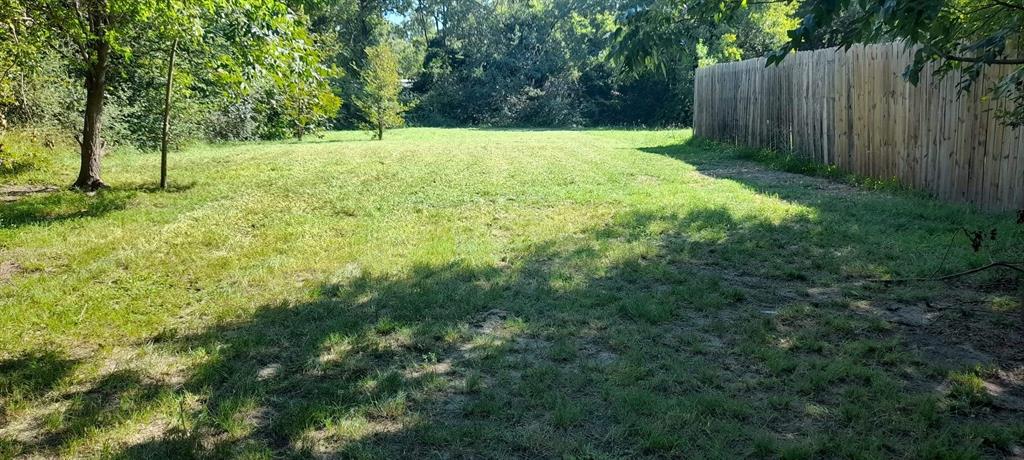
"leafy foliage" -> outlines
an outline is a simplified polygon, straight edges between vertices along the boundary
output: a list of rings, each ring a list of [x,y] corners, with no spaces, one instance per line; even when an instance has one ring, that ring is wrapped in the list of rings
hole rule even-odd
[[[615,40],[610,54],[625,72],[644,82],[656,81],[658,75],[671,82],[671,103],[678,104],[686,111],[682,121],[689,122],[689,115],[692,110],[692,85],[695,68],[721,62],[733,61],[761,55],[782,45],[786,38],[786,32],[798,25],[795,16],[797,4],[793,2],[765,2],[745,6],[747,2],[701,0],[690,2],[671,0],[657,0],[625,11],[614,36]],[[659,90],[660,97],[664,97],[666,90]]]
[[[359,126],[367,122],[362,106],[340,102],[365,97],[363,71],[367,66],[365,49],[385,44],[397,58],[399,78],[413,83],[410,91],[400,91],[398,98],[412,123],[434,125],[558,126],[687,124],[690,120],[693,71],[697,66],[762,53],[780,44],[780,31],[793,26],[792,4],[756,8],[724,25],[709,24],[692,30],[694,38],[681,50],[658,52],[655,60],[643,64],[643,46],[672,43],[681,28],[674,2],[608,2],[561,0],[506,2],[427,0],[89,0],[61,10],[61,0],[0,0],[0,18],[10,26],[1,29],[0,70],[6,72],[0,83],[0,111],[12,125],[57,127],[68,132],[80,129],[85,94],[80,85],[90,59],[83,54],[90,44],[86,12],[96,10],[98,18],[112,15],[104,25],[103,43],[110,45],[111,61],[103,120],[105,144],[154,149],[159,143],[168,46],[176,41],[179,57],[175,70],[171,143],[180,146],[194,139],[241,140],[301,137],[322,128]]]
[[[171,40],[178,40],[180,59],[174,74],[176,92],[173,137],[179,143],[198,138],[242,140],[260,138],[277,138],[305,133],[327,125],[341,103],[330,87],[330,80],[341,75],[324,59],[326,45],[307,29],[307,19],[277,0],[181,0],[140,2],[96,1],[82,2],[83,13],[94,5],[102,15],[111,15],[103,40],[111,45],[113,73],[108,78],[109,89],[104,120],[109,143],[152,149],[158,144],[166,52]],[[82,34],[82,15],[59,11],[65,2],[5,0],[0,11],[9,24],[0,34],[20,33],[23,44],[14,50],[8,39],[0,58],[17,64],[7,66],[14,78],[3,78],[0,107],[13,124],[56,126],[68,130],[81,123],[80,108],[84,97],[78,80],[90,62],[83,53],[89,38]]]
[[[600,2],[557,0],[522,2],[455,2],[439,0],[415,1],[397,32],[406,40],[426,50],[422,70],[416,74],[412,93],[421,101],[409,117],[416,123],[435,125],[559,126],[604,125],[659,125],[686,124],[690,121],[693,71],[701,58],[696,41],[690,48],[647,46],[652,42],[676,44],[670,17],[662,13],[670,10],[669,4],[638,4],[634,2]],[[654,66],[640,55],[655,48],[662,50]]]
[[[808,0],[801,6],[805,14],[799,27],[792,31],[786,45],[772,56],[772,63],[782,60],[789,51],[813,44],[825,32],[834,37],[837,45],[848,47],[854,44],[890,40],[903,40],[909,45],[917,47],[913,64],[906,71],[907,79],[916,84],[921,73],[929,63],[936,63],[938,75],[954,74],[961,75],[960,86],[964,91],[970,89],[990,66],[1010,66],[1013,70],[990,88],[994,97],[1009,100],[1009,107],[1001,114],[1010,126],[1024,125],[1024,58],[1021,47],[1024,36],[1024,4],[1019,0]]]

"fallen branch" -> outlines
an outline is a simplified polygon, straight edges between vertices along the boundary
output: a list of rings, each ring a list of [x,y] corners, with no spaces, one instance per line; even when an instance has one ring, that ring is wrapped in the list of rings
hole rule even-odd
[[[868,282],[889,283],[923,282],[928,281],[947,281],[985,271],[990,269],[999,267],[1013,270],[1024,273],[1024,267],[1020,266],[1022,263],[996,262],[988,265],[953,274],[938,277],[916,278],[888,279],[869,279]]]

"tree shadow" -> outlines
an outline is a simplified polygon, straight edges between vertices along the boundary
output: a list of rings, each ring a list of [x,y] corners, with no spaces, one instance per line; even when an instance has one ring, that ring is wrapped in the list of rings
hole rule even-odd
[[[153,405],[164,390],[163,386],[148,379],[140,370],[130,369],[118,369],[103,376],[89,388],[65,395],[65,400],[69,402],[59,413],[59,420],[50,422],[58,426],[33,440],[36,448],[58,446],[69,439],[78,439],[92,432],[112,428],[134,411]]]
[[[174,193],[184,193],[193,189],[198,184],[194,182],[174,183],[163,189],[153,183],[138,183],[121,185],[101,190],[91,195],[71,190],[57,190],[44,193],[26,195],[14,201],[0,204],[0,228],[16,228],[32,225],[40,225],[44,226],[77,219],[99,217],[109,213],[126,209],[139,194]]]
[[[509,404],[526,404],[526,411],[547,417],[551,405],[566,404],[576,396],[557,388],[573,358],[551,356],[568,342],[567,354],[583,353],[586,366],[607,366],[612,352],[605,350],[612,338],[598,333],[584,339],[552,337],[552,332],[563,320],[581,324],[621,321],[658,326],[679,319],[684,305],[705,309],[724,308],[736,296],[711,274],[660,259],[657,254],[606,261],[606,245],[628,247],[646,240],[656,231],[735,224],[724,210],[709,210],[684,216],[638,213],[620,216],[608,225],[576,237],[543,242],[494,265],[482,266],[456,261],[441,265],[418,265],[401,274],[366,273],[351,265],[323,282],[309,302],[266,304],[249,317],[191,334],[163,333],[146,344],[176,355],[203,353],[210,358],[186,372],[181,383],[161,383],[145,375],[145,370],[123,369],[104,375],[87,387],[64,394],[58,425],[19,444],[18,452],[56,451],[166,402],[169,395],[197,395],[194,403],[182,403],[182,419],[114,454],[126,458],[161,456],[232,457],[259,452],[277,455],[335,455],[427,453],[450,447],[467,455],[487,451],[487,444],[498,442],[510,454],[541,454],[544,450],[490,435],[473,436],[482,422],[490,431],[515,423],[501,409]],[[668,230],[665,235],[666,252],[682,248],[686,236]],[[602,428],[595,425],[583,431],[593,434]]]
[[[730,244],[770,251],[777,233],[806,234],[809,220],[800,216],[779,224],[749,216],[740,220],[725,208],[709,208],[682,215],[642,212],[627,213],[581,236],[546,242],[495,266],[476,266],[456,261],[441,266],[417,266],[400,275],[367,273],[352,265],[318,288],[314,301],[266,305],[249,318],[194,334],[161,336],[154,342],[177,353],[201,350],[212,358],[191,371],[181,390],[201,396],[202,404],[190,412],[196,424],[181,431],[189,441],[160,436],[121,452],[126,458],[159,451],[203,457],[274,455],[379,457],[445,455],[545,456],[557,445],[568,453],[602,452],[615,455],[700,453],[721,440],[751,443],[750,434],[736,429],[736,423],[756,432],[754,416],[741,407],[716,413],[726,397],[720,390],[686,391],[681,401],[677,386],[654,383],[665,378],[642,363],[664,366],[673,360],[692,373],[702,365],[735,378],[736,350],[727,350],[728,360],[710,361],[700,353],[664,345],[663,341],[690,340],[707,333],[700,324],[711,319],[731,321],[738,330],[765,328],[764,318],[753,312],[798,298],[811,299],[806,285],[744,277],[742,267],[767,260],[713,260]],[[694,430],[680,413],[660,414],[650,397],[679,402],[674,411],[692,403],[709,415],[710,425]],[[615,257],[608,247],[631,248],[653,237],[657,242],[644,250]],[[755,408],[756,394],[736,401]],[[543,440],[522,439],[536,428]],[[615,388],[623,394],[601,394],[600,387]],[[662,420],[663,427],[649,425],[651,418]]]
[[[46,417],[33,425],[22,427],[22,436],[0,436],[0,454],[12,458],[33,453],[50,452],[56,453],[70,444],[116,427],[139,411],[149,410],[170,394],[172,389],[147,377],[144,372],[136,369],[117,369],[103,375],[84,389],[71,384],[69,391],[61,391],[59,387],[80,362],[64,358],[32,356],[28,366],[24,366],[25,357],[13,360],[11,366],[25,368],[4,377],[3,405],[19,405],[27,401],[52,401]],[[9,422],[0,413],[0,428],[6,427]],[[60,393],[58,398],[47,394],[50,390]],[[168,436],[173,440],[181,439],[171,431]],[[0,369],[0,375],[6,375],[9,369]],[[25,378],[18,379],[19,374],[30,374]]]
[[[11,400],[21,400],[35,398],[44,394],[54,387],[59,381],[71,373],[79,362],[51,351],[37,351],[0,361],[0,401],[7,402],[0,406],[0,420],[4,417],[4,408],[9,406]]]
[[[20,162],[10,166],[0,164],[0,176],[5,176],[7,177],[16,176],[36,169],[36,165],[32,163]],[[1,143],[0,147],[2,147]]]
[[[349,143],[362,143],[371,142],[372,140],[368,134],[366,138],[352,139],[340,139],[324,138],[320,139],[314,138],[307,138],[300,141],[294,139],[281,143],[281,145],[289,145],[287,146],[301,145],[336,144]]]
[[[808,208],[778,219],[711,203],[686,214],[638,209],[621,213],[595,228],[522,247],[489,264],[456,259],[439,265],[417,265],[398,273],[373,273],[351,264],[323,278],[307,298],[258,306],[252,314],[196,332],[160,334],[145,344],[171,356],[202,356],[175,381],[157,381],[136,370],[115,371],[67,397],[72,403],[58,428],[21,451],[52,449],[91,439],[86,426],[108,429],[149,407],[166,411],[168,397],[179,402],[172,420],[110,452],[113,457],[450,457],[651,456],[781,456],[801,447],[793,439],[816,439],[807,456],[845,456],[841,446],[874,446],[863,455],[899,452],[956,424],[949,414],[932,414],[924,431],[907,414],[905,396],[920,396],[924,408],[932,388],[906,383],[908,365],[898,332],[848,311],[839,294],[822,296],[815,289],[832,286],[848,264],[832,255],[841,246],[855,263],[895,270],[886,252],[861,248],[874,240],[837,241],[826,230],[856,223],[858,214]],[[846,418],[794,409],[804,403],[822,406]],[[848,405],[870,408],[847,415]]]
[[[712,178],[730,180],[744,185],[754,192],[814,207],[823,211],[836,214],[844,214],[844,208],[851,205],[859,208],[845,213],[861,212],[868,210],[887,217],[898,213],[910,218],[923,218],[925,222],[937,220],[930,214],[939,213],[945,216],[957,216],[963,221],[1002,217],[973,209],[968,205],[948,203],[929,197],[925,192],[903,189],[884,181],[865,181],[870,185],[876,182],[883,187],[869,189],[827,177],[805,174],[805,169],[812,163],[799,161],[800,170],[778,170],[754,160],[755,150],[746,147],[726,145],[692,137],[678,144],[645,147],[638,150],[675,159],[693,166],[700,172]],[[786,163],[783,167],[796,166]],[[837,170],[836,176],[843,176]],[[843,177],[854,177],[848,174]]]
[[[703,140],[692,138],[680,144],[641,148],[645,152],[661,155],[687,163],[709,178],[731,181],[760,196],[774,197],[813,209],[825,233],[817,233],[834,239],[832,246],[842,245],[865,254],[849,258],[853,260],[886,260],[877,251],[889,251],[892,259],[881,265],[877,264],[864,278],[933,276],[938,271],[953,271],[983,265],[989,262],[989,258],[1019,260],[1024,257],[1024,247],[1016,243],[1023,236],[1015,218],[1008,213],[998,214],[986,213],[961,204],[946,203],[932,198],[921,192],[908,190],[872,189],[828,178],[776,170],[750,159],[751,149],[714,144]],[[983,229],[986,233],[993,229],[1003,238],[987,243],[988,252],[976,252],[963,240],[954,238],[964,229]]]
[[[132,191],[149,194],[156,193],[183,193],[191,190],[199,183],[195,181],[181,182],[172,181],[165,188],[161,188],[159,184],[147,182],[118,185],[114,190],[121,191]]]
[[[874,190],[835,179],[776,170],[751,159],[752,150],[741,147],[725,146],[696,138],[679,144],[642,148],[646,152],[665,156],[687,163],[709,178],[730,181],[757,195],[775,197],[814,210],[814,226],[791,234],[791,244],[820,249],[803,252],[813,263],[796,261],[794,276],[803,276],[827,268],[826,272],[841,275],[836,281],[857,292],[867,310],[881,310],[881,315],[901,326],[911,346],[918,348],[937,366],[951,368],[964,365],[989,366],[1013,373],[1024,367],[1024,336],[1020,325],[1024,323],[1024,309],[1000,309],[994,303],[1024,304],[1024,278],[1015,272],[997,270],[944,282],[926,282],[895,286],[863,282],[867,279],[933,277],[986,265],[993,260],[1024,260],[1024,230],[1009,213],[988,213],[960,204],[946,203],[932,198],[923,192],[907,190]],[[978,230],[994,236],[976,251],[963,236],[964,229]],[[768,263],[773,273],[787,273],[767,260],[758,260],[756,264]],[[774,229],[771,239],[785,238],[787,232]],[[1013,383],[1014,393],[1024,393],[1024,389]]]
[[[47,225],[77,219],[102,216],[108,213],[125,209],[136,195],[137,190],[116,188],[109,190],[103,190],[91,196],[86,194],[67,190],[44,195],[30,196],[13,202],[0,205],[0,228],[16,228],[29,225]]]

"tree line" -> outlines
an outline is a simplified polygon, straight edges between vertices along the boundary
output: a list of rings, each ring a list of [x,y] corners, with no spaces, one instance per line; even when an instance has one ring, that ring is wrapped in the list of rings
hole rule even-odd
[[[112,145],[164,152],[193,140],[224,141],[299,138],[330,128],[366,128],[380,139],[387,128],[406,123],[431,126],[473,125],[546,127],[687,125],[691,122],[693,74],[697,66],[768,55],[774,63],[793,50],[902,39],[918,47],[916,63],[906,71],[912,82],[928,62],[939,62],[941,71],[961,75],[964,88],[973,84],[988,65],[1011,65],[1018,70],[992,86],[992,94],[1018,103],[1002,117],[1018,125],[1024,118],[1024,65],[1020,52],[1024,5],[1020,0],[373,0],[0,0],[0,131],[29,127],[63,135],[73,132],[81,153],[81,170],[74,186],[89,191],[103,186],[99,161]],[[15,167],[18,159],[0,145],[0,169]]]

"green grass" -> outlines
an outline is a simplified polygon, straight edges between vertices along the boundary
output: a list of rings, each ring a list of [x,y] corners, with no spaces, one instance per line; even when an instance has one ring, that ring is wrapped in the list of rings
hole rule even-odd
[[[114,154],[105,160],[104,178],[114,187],[91,197],[64,190],[0,205],[0,259],[9,270],[0,288],[0,456],[147,457],[574,457],[967,458],[1004,456],[1024,442],[1022,419],[994,406],[983,379],[1019,364],[975,342],[995,360],[984,374],[967,362],[932,360],[925,347],[956,336],[902,326],[893,311],[926,303],[958,302],[975,310],[971,324],[994,334],[1013,334],[1021,293],[1014,275],[991,272],[954,284],[877,285],[867,278],[922,276],[984,264],[990,256],[1020,256],[1012,216],[981,214],[912,194],[858,190],[819,179],[789,176],[746,161],[737,152],[690,141],[689,131],[516,131],[405,129],[372,143],[363,133],[332,133],[322,140],[206,147],[173,154],[169,192],[151,188],[159,161],[154,155]],[[75,159],[68,156],[4,182],[69,184]],[[947,245],[958,227],[997,228],[1002,237],[977,254],[966,244]],[[931,325],[961,325],[960,317]]]

